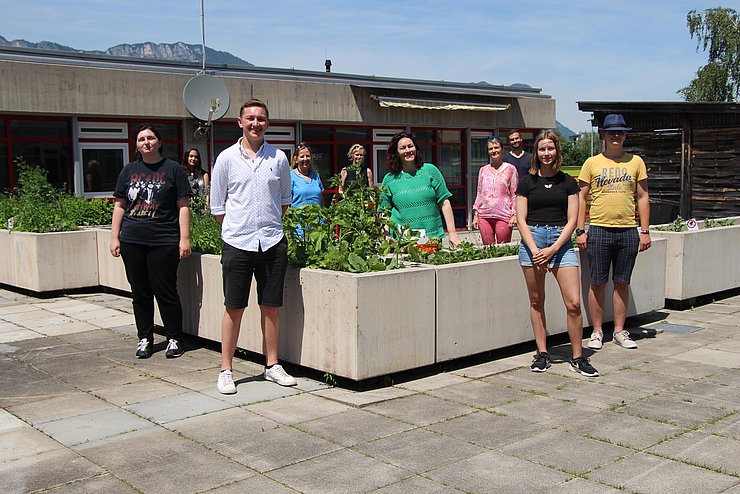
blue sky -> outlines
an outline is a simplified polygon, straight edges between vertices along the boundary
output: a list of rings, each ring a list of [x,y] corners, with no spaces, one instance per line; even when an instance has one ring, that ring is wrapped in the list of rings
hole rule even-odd
[[[258,66],[324,71],[325,53],[333,62],[334,72],[407,78],[500,84],[525,83],[540,89],[557,100],[557,118],[574,131],[588,130],[588,115],[577,110],[576,101],[681,101],[676,91],[688,84],[701,64],[706,63],[706,53],[696,53],[696,42],[690,38],[686,25],[687,11],[718,6],[713,2],[677,0],[665,1],[543,1],[523,0],[507,2],[462,0],[375,0],[368,2],[329,0],[279,0],[264,2],[244,0],[205,0],[206,44],[214,49],[227,51]],[[20,38],[35,42],[46,40],[85,50],[105,49],[117,44],[150,41],[200,43],[200,0],[155,0],[147,2],[100,0],[1,0],[0,35],[10,40]],[[740,10],[740,0],[725,1],[720,5]]]

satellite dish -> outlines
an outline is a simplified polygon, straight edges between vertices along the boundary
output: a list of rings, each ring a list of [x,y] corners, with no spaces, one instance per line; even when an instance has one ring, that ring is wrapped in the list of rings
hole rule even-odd
[[[228,91],[223,81],[215,77],[205,74],[199,74],[189,80],[184,87],[183,96],[184,103],[187,109],[192,116],[209,126],[212,121],[222,118],[228,110],[230,103],[230,99]]]

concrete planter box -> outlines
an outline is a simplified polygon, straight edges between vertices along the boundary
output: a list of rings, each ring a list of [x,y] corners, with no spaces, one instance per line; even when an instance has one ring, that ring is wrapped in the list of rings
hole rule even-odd
[[[435,323],[435,270],[428,267],[414,267],[392,272],[358,274],[290,267],[286,279],[285,303],[281,311],[280,358],[286,361],[351,379],[359,380],[423,366],[434,363]],[[219,256],[195,254],[179,264],[178,287],[183,304],[185,332],[220,342],[223,311],[222,275]],[[255,284],[253,283],[248,306],[243,317],[238,347],[263,354],[260,321]]]
[[[130,292],[130,286],[127,280],[125,272],[125,268],[121,257],[115,258],[110,253],[110,228],[100,227],[95,230],[97,234],[97,241],[96,241],[98,269],[98,281],[97,285],[126,292]]]
[[[704,229],[692,232],[670,232],[651,230],[651,235],[654,239],[663,238],[667,240],[666,277],[665,299],[687,301],[697,297],[740,287],[740,258],[736,250],[740,242],[740,224],[731,226]],[[734,218],[736,223],[740,223],[739,218]],[[703,228],[703,221],[698,224]]]
[[[96,238],[96,230],[86,229],[69,232],[35,233],[0,230],[0,251],[4,253],[4,259],[0,266],[0,283],[37,292],[44,292],[86,287],[98,286],[98,268]]]
[[[437,350],[435,359],[439,362],[534,340],[529,317],[529,303],[523,275],[516,256],[453,264],[435,267],[437,289],[436,310]],[[665,269],[666,241],[659,240],[646,252],[639,254],[632,280],[630,304],[628,311],[629,316],[649,312],[663,307]],[[567,332],[565,310],[555,278],[549,274],[546,278],[546,294],[545,309],[549,335]],[[587,304],[587,295],[590,273],[587,255],[579,253],[582,284],[582,309],[585,325],[590,325]],[[610,297],[605,308],[605,321],[611,321],[613,316]]]

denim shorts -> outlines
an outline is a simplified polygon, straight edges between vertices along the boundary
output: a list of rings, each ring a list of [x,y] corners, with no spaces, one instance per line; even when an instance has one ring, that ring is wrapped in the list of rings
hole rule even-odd
[[[563,230],[561,226],[536,225],[529,227],[535,243],[540,249],[551,246],[556,242]],[[554,255],[550,260],[548,264],[548,268],[579,266],[578,260],[572,243],[569,239]],[[522,240],[519,250],[519,259],[520,265],[529,267],[533,266],[532,253]]]

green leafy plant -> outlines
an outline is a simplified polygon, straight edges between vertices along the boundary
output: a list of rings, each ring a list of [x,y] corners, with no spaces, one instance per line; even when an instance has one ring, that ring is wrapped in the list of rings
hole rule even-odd
[[[674,232],[682,232],[687,230],[684,219],[680,216],[679,216],[671,222],[665,225],[662,225],[655,227],[655,230],[661,231]]]
[[[416,241],[386,217],[379,209],[381,190],[377,187],[365,185],[361,174],[357,173],[357,179],[347,188],[353,191],[345,196],[335,195],[328,207],[323,208],[318,205],[309,205],[297,208],[289,208],[283,218],[283,225],[288,241],[288,255],[290,264],[340,271],[357,272],[383,271],[399,267],[402,250]],[[332,187],[338,187],[342,179],[337,175],[328,180]],[[389,239],[386,234],[391,234],[396,240]]]
[[[409,259],[418,262],[426,264],[439,265],[469,261],[511,256],[517,255],[519,250],[519,244],[510,244],[492,245],[480,248],[469,242],[462,242],[454,249],[441,249],[436,252],[425,252],[414,246],[409,247]]]
[[[222,250],[221,231],[221,226],[206,207],[204,198],[196,196],[191,198],[190,203],[191,217],[190,221],[191,225],[191,247],[192,251],[207,254],[213,254],[220,255]]]
[[[71,195],[63,189],[57,189],[47,181],[47,171],[38,166],[29,164],[21,158],[16,161],[18,172],[18,184],[14,194],[4,193],[0,199],[0,227],[9,229],[8,220],[12,218],[13,230],[40,233],[48,232],[73,231],[82,226],[89,226],[111,223],[113,204],[106,200],[89,200]]]
[[[735,225],[735,220],[731,219],[723,219],[717,220],[709,218],[704,220],[704,228],[713,228],[729,226]]]

